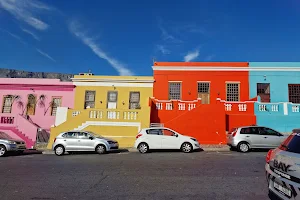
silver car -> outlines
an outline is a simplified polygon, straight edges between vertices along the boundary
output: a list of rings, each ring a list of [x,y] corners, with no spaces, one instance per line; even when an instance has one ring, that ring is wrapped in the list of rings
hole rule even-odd
[[[23,153],[24,150],[26,150],[26,143],[22,140],[18,140],[11,137],[7,134],[3,132],[0,132],[0,157],[4,156],[8,153],[7,152],[15,151],[13,152]]]
[[[300,200],[300,129],[294,130],[292,134],[277,148],[269,151],[266,157],[266,163],[265,167],[270,199],[280,199],[284,200],[287,199]]]
[[[247,152],[252,149],[256,148],[261,149],[270,149],[278,147],[282,141],[286,139],[289,136],[286,136],[272,129],[267,127],[257,126],[246,126],[242,127],[234,128],[228,133],[227,138],[227,145],[229,145],[231,149],[236,149],[241,152]]]
[[[68,131],[70,132],[65,132],[58,135],[54,140],[52,147],[56,155],[60,156],[64,154],[65,152],[84,151],[95,151],[100,154],[103,154],[109,151],[116,150],[120,147],[117,141],[107,138],[102,137],[91,132],[83,131]]]

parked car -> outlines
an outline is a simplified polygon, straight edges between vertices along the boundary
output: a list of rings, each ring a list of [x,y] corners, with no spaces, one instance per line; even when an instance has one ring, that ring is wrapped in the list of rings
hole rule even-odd
[[[105,153],[113,150],[117,150],[119,147],[119,145],[117,141],[97,135],[91,132],[83,131],[71,131],[67,132],[64,132],[58,135],[54,140],[52,147],[56,155],[60,156],[64,154],[65,152],[86,151],[95,151],[100,154],[104,154]]]
[[[252,149],[256,148],[263,149],[270,149],[275,148],[280,145],[280,143],[288,137],[270,128],[261,126],[244,126],[242,127],[234,128],[228,133],[227,138],[227,143],[230,147],[232,149],[236,149],[241,152],[247,152]]]
[[[146,128],[141,130],[136,137],[135,145],[134,146],[138,149],[140,153],[146,153],[150,150],[167,149],[179,149],[186,153],[192,152],[192,151],[200,148],[200,145],[198,141],[194,138],[189,136],[185,136],[180,134],[175,131],[168,128],[160,127],[154,127],[152,128]]]
[[[26,150],[26,143],[22,140],[18,140],[13,138],[7,134],[3,132],[0,132],[0,157],[4,156],[8,153],[6,152],[14,152],[23,153],[24,150]]]
[[[300,200],[300,138],[300,129],[294,129],[292,134],[277,148],[269,151],[266,157],[266,163],[265,167],[270,199],[289,199]]]

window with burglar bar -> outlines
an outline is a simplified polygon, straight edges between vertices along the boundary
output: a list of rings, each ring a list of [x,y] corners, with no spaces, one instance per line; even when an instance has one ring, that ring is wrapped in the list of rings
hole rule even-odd
[[[270,83],[257,83],[257,96],[260,96],[261,100],[261,102],[270,102]]]
[[[129,109],[140,109],[140,92],[130,92],[129,105]]]
[[[181,82],[169,82],[169,100],[180,100],[181,98]]]
[[[289,102],[296,103],[300,103],[300,84],[288,84],[289,94]]]
[[[202,98],[201,99],[202,104],[209,104],[210,102],[210,82],[198,82],[198,98]]]
[[[62,98],[60,97],[55,97],[53,98],[52,99],[51,112],[51,116],[56,116],[57,110],[57,108],[61,106],[61,102]]]
[[[110,91],[112,92],[108,92],[108,102],[115,102],[113,103],[117,102],[117,95],[118,93],[114,91]]]
[[[11,113],[12,105],[12,99],[13,101],[12,97],[8,96],[4,96],[4,101],[2,111],[2,113]]]
[[[86,91],[85,94],[85,109],[88,108],[94,108],[95,106],[95,91]]]
[[[240,83],[226,83],[226,101],[239,101],[240,99],[239,84]]]

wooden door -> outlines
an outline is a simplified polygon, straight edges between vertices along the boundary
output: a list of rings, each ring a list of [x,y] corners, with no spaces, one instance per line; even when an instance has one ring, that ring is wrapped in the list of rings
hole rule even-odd
[[[29,95],[28,97],[27,110],[26,114],[29,115],[33,115],[35,114],[36,102],[36,97],[33,95]]]

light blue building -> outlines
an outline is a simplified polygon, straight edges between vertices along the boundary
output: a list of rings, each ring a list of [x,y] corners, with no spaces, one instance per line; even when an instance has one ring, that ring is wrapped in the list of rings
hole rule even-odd
[[[258,97],[258,101],[255,105],[255,112],[257,125],[267,126],[276,130],[283,132],[291,132],[292,129],[296,128],[300,128],[300,62],[249,62],[249,75],[250,99]]]

